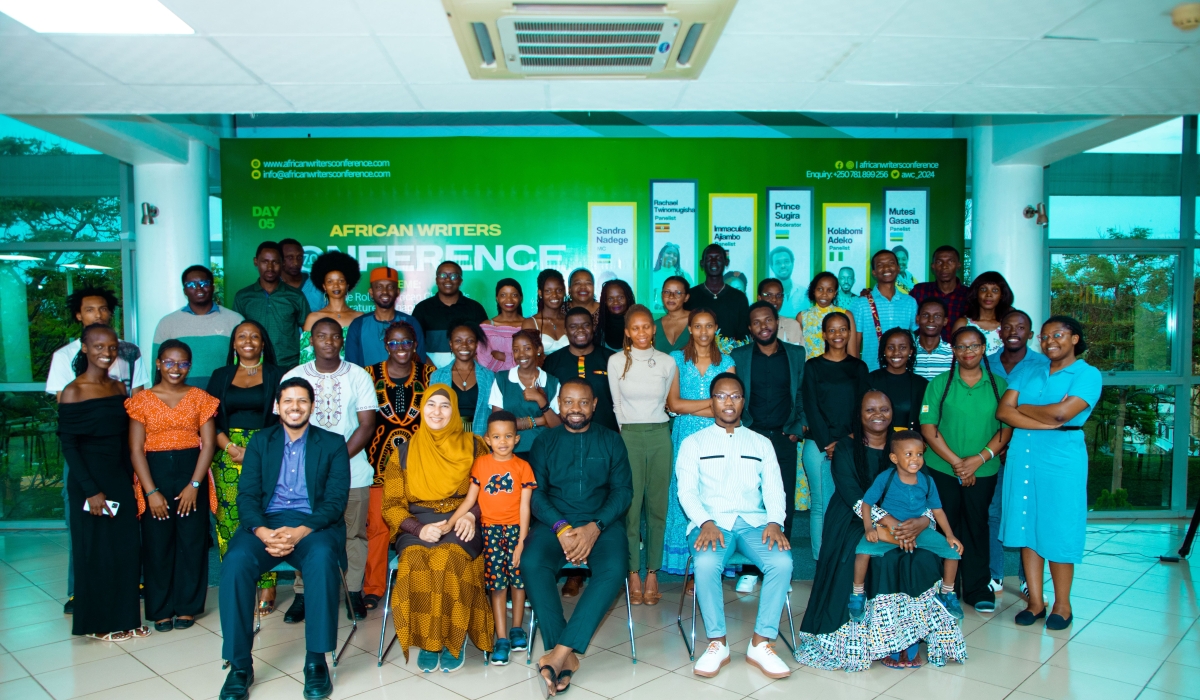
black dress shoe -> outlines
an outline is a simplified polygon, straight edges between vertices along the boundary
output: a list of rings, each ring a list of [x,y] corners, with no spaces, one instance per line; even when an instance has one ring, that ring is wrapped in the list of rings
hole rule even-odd
[[[249,696],[249,688],[255,679],[252,667],[244,670],[235,669],[231,668],[219,694],[219,700],[246,700]]]
[[[304,684],[303,695],[306,700],[321,700],[331,695],[333,687],[328,668],[326,663],[323,659],[319,662],[309,662],[304,665]]]
[[[169,619],[161,622],[156,621],[154,624],[154,628],[156,632],[168,632],[175,628],[172,621],[173,620]]]
[[[194,624],[194,619],[190,619],[176,618],[174,621],[174,629],[183,630],[191,628]]]
[[[285,623],[298,623],[304,621],[305,617],[305,609],[304,594],[296,594],[294,598],[293,602],[285,614],[284,619]]]
[[[64,605],[63,611],[64,615],[73,615],[74,609],[74,596],[70,596],[68,600]]]
[[[351,607],[347,612],[347,618],[351,619],[351,609],[353,614],[353,619],[362,620],[367,617],[367,612],[364,600],[361,592],[349,592],[349,596]]]

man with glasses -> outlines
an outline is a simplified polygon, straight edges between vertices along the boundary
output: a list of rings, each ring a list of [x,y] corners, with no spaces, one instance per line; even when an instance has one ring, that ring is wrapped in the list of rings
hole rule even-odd
[[[411,324],[416,332],[416,352],[422,363],[427,361],[424,343],[423,327],[414,317],[394,308],[399,292],[399,276],[397,271],[389,267],[377,267],[371,271],[369,294],[376,307],[372,314],[364,314],[353,320],[346,331],[345,360],[365,368],[387,360],[388,351],[384,343],[385,330],[394,322],[403,321]]]
[[[679,502],[689,521],[687,532],[694,563],[696,597],[710,644],[695,664],[693,674],[713,678],[730,659],[725,622],[722,574],[734,552],[739,552],[765,573],[753,633],[745,654],[746,661],[771,679],[790,676],[790,669],[775,653],[771,641],[776,637],[794,566],[788,540],[782,529],[787,505],[780,469],[771,440],[741,425],[741,415],[747,400],[742,380],[733,373],[721,373],[710,383],[710,394],[714,424],[686,438],[681,444],[676,462]]]
[[[217,304],[214,299],[214,279],[212,271],[201,265],[193,265],[185,270],[182,275],[183,292],[189,302],[179,310],[164,316],[157,325],[153,338],[152,356],[156,357],[160,345],[168,339],[177,339],[187,344],[192,350],[192,365],[186,381],[188,385],[205,389],[214,370],[226,364],[232,331],[245,319],[241,314]]]
[[[430,362],[439,368],[454,361],[449,342],[449,331],[461,323],[483,324],[489,317],[481,304],[464,296],[460,291],[463,278],[462,268],[454,261],[445,261],[438,266],[435,278],[437,293],[417,304],[412,313],[423,330],[425,354]]]

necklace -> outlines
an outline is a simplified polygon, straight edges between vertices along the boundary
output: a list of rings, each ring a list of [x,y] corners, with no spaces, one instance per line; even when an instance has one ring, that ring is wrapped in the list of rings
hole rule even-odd
[[[723,283],[721,288],[717,292],[713,292],[705,285],[705,290],[709,292],[712,296],[715,301],[721,292],[723,292],[726,287],[727,286]]]
[[[469,373],[466,378],[461,379],[461,385],[463,389],[467,389],[467,383],[471,375]],[[454,379],[458,379],[458,369],[456,365],[452,370],[452,375]]]
[[[651,351],[651,356],[647,359],[644,360],[636,357],[631,354],[630,355],[635,361],[642,362],[646,362],[648,367],[652,368],[656,366],[656,362],[653,355],[653,351]]]
[[[248,366],[242,363],[239,358],[239,366],[246,371],[247,376],[254,376],[258,374],[259,370],[263,363],[263,356],[261,354],[257,364]]]

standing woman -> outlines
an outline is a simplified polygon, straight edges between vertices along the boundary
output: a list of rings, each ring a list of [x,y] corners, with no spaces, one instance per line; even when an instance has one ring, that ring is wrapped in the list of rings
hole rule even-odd
[[[541,336],[544,354],[547,355],[570,344],[566,334],[565,316],[567,308],[565,304],[566,288],[562,275],[556,270],[548,268],[541,271],[537,277],[538,291],[537,313],[533,317],[534,325]]]
[[[858,336],[853,315],[843,308],[833,305],[838,298],[839,286],[838,278],[831,272],[821,272],[812,279],[809,285],[807,295],[812,305],[799,314],[798,319],[800,323],[806,350],[806,359],[810,360],[825,352],[823,329],[824,317],[833,312],[839,312],[845,315],[849,324],[849,336],[852,340]],[[850,354],[857,356],[857,349],[850,347]]]
[[[449,386],[435,383],[427,388],[422,403],[421,429],[393,453],[384,472],[383,515],[400,559],[391,602],[395,617],[396,634],[407,661],[410,646],[419,647],[417,667],[428,674],[440,669],[447,674],[460,669],[464,662],[467,637],[483,652],[492,651],[494,623],[490,602],[484,587],[484,559],[478,504],[450,527],[447,521],[469,493],[471,467],[476,457],[489,452],[482,439],[466,431],[459,414],[456,394]]]
[[[1028,608],[1016,615],[1017,624],[1028,627],[1047,614],[1043,591],[1044,561],[1049,560],[1055,595],[1053,609],[1046,622],[1047,630],[1065,629],[1073,620],[1070,596],[1074,565],[1082,562],[1086,526],[1088,457],[1082,428],[1102,394],[1101,373],[1079,357],[1087,348],[1081,324],[1069,316],[1053,316],[1044,323],[1039,338],[1044,355],[1051,361],[1048,367],[1036,367],[1016,374],[1003,397],[996,418],[1015,429],[1005,468],[1001,537],[1005,547],[1020,547],[1029,590]]]
[[[347,299],[362,276],[358,261],[350,255],[337,251],[330,251],[317,257],[311,269],[310,279],[315,287],[326,295],[328,303],[324,308],[313,311],[306,318],[300,340],[300,365],[316,359],[312,347],[311,330],[315,322],[322,318],[332,318],[340,324],[343,330],[343,339],[350,323],[364,314],[349,307]]]
[[[951,529],[965,546],[957,574],[961,582],[959,597],[981,613],[995,612],[995,593],[991,590],[989,510],[997,485],[1001,453],[1011,438],[1013,431],[995,418],[1001,395],[1008,389],[1005,380],[993,374],[984,351],[985,340],[981,331],[973,327],[963,327],[953,333],[951,343],[954,354],[950,370],[932,379],[925,395],[920,415],[921,431],[930,449],[926,451],[925,462],[936,487]]]
[[[807,361],[802,382],[802,396],[808,428],[803,451],[803,462],[811,493],[810,524],[812,554],[814,559],[819,559],[825,511],[834,491],[831,460],[840,441],[851,434],[855,412],[871,383],[867,366],[861,359],[851,356],[846,348],[850,342],[852,325],[847,314],[835,311],[826,315],[823,322],[824,353]]]
[[[482,364],[493,372],[499,372],[510,369],[516,364],[512,351],[512,339],[514,334],[523,328],[537,329],[536,323],[522,316],[523,292],[520,283],[511,278],[504,278],[497,282],[495,296],[498,314],[481,326],[486,337],[489,351],[480,358]]]
[[[559,384],[558,379],[549,375],[539,367],[541,346],[539,334],[534,329],[523,329],[513,336],[512,345],[517,364],[511,369],[496,375],[489,396],[490,412],[503,410],[511,412],[517,419],[516,425],[519,439],[513,453],[527,461],[534,442],[545,429],[560,425],[557,399]]]
[[[278,416],[274,410],[275,394],[284,372],[276,364],[276,358],[266,330],[257,321],[245,320],[233,330],[225,366],[214,370],[207,387],[207,392],[219,401],[215,427],[217,451],[211,465],[210,473],[216,495],[212,507],[216,522],[215,529],[219,554],[223,559],[230,541],[240,526],[236,501],[243,457],[250,439],[258,430],[277,424]],[[277,574],[268,571],[259,580],[259,615],[270,614],[274,609]]]
[[[671,481],[673,448],[666,406],[669,392],[675,380],[676,366],[671,357],[654,348],[655,326],[650,309],[636,304],[627,313],[623,352],[612,355],[608,362],[608,380],[614,401],[615,412],[628,453],[633,476],[633,501],[627,513],[625,525],[629,546],[629,583],[632,604],[656,605],[661,599],[656,573],[662,565],[669,487]],[[644,593],[641,578],[641,524],[643,508],[646,515],[646,581]]]
[[[192,358],[189,346],[172,338],[159,346],[154,386],[125,401],[130,419],[130,455],[145,496],[148,513],[142,520],[142,538],[145,617],[155,621],[156,632],[191,628],[195,616],[204,610],[208,582],[209,486],[207,475],[216,447],[216,415],[220,402],[203,390],[185,385]]]
[[[668,354],[684,348],[690,339],[690,332],[688,326],[689,313],[684,307],[690,297],[689,293],[690,285],[686,278],[679,276],[671,276],[664,282],[661,291],[661,303],[667,313],[655,321],[654,348]]]
[[[884,332],[880,342],[878,361],[880,368],[869,373],[870,388],[885,393],[891,402],[893,410],[893,424],[897,427],[920,431],[921,407],[929,381],[914,373],[916,354],[911,332],[899,327],[895,327]]]
[[[624,343],[625,316],[628,310],[635,302],[634,295],[628,283],[617,278],[603,283],[600,297],[601,305],[599,311],[597,330],[603,346],[614,352],[621,352]]]
[[[412,325],[404,321],[396,321],[384,331],[384,342],[387,352],[387,360],[365,368],[372,377],[379,408],[377,414],[375,431],[367,448],[368,460],[374,469],[374,479],[369,492],[367,529],[368,553],[363,586],[364,605],[368,610],[375,609],[386,592],[386,580],[388,568],[389,530],[382,516],[383,481],[387,465],[394,453],[411,439],[420,426],[420,408],[426,387],[432,383],[431,376],[434,370],[432,364],[422,363],[417,353],[417,332]]]
[[[951,332],[963,327],[970,326],[977,328],[984,334],[987,355],[1003,350],[1003,342],[1000,336],[1000,330],[1003,319],[1013,310],[1014,295],[1004,277],[999,272],[990,271],[979,274],[973,281],[967,293],[965,314],[954,322]]]
[[[689,436],[714,423],[710,397],[710,385],[716,376],[724,372],[735,372],[734,363],[730,356],[722,354],[717,344],[718,327],[715,312],[704,307],[690,311],[689,323],[690,339],[683,349],[669,354],[676,366],[667,400],[667,409],[676,415],[671,428],[673,455],[677,455],[682,441]],[[678,500],[678,490],[673,457],[671,479],[668,489],[668,500],[662,571],[676,575],[684,574],[691,551],[686,536],[688,520]]]
[[[568,282],[570,295],[565,305],[567,309],[578,307],[586,308],[592,315],[593,327],[599,332],[598,324],[600,309],[600,304],[595,297],[595,280],[591,272],[585,268],[578,268],[569,275]]]
[[[151,634],[149,628],[141,624],[141,603],[138,596],[141,560],[138,546],[138,506],[134,490],[134,478],[129,458],[129,422],[125,407],[125,383],[108,375],[119,354],[117,332],[103,324],[93,324],[82,330],[81,350],[87,361],[86,369],[60,392],[58,432],[64,457],[70,465],[66,487],[72,516],[68,519],[73,555],[75,598],[72,633],[103,641],[122,641]],[[105,502],[118,504],[114,513]]]
[[[472,323],[462,323],[450,329],[448,336],[453,357],[453,361],[434,371],[430,382],[450,385],[456,396],[456,405],[466,429],[478,436],[486,435],[487,418],[490,414],[489,401],[496,375],[479,362],[477,356],[480,345],[487,349],[487,338],[480,326]]]

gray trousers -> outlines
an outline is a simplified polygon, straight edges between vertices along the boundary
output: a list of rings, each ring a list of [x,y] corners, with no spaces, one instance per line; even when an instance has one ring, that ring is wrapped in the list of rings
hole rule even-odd
[[[368,550],[367,526],[370,486],[350,488],[347,505],[345,512],[347,565],[346,580],[349,591],[362,593]],[[301,595],[305,592],[302,576],[297,572],[294,587],[294,592]]]

